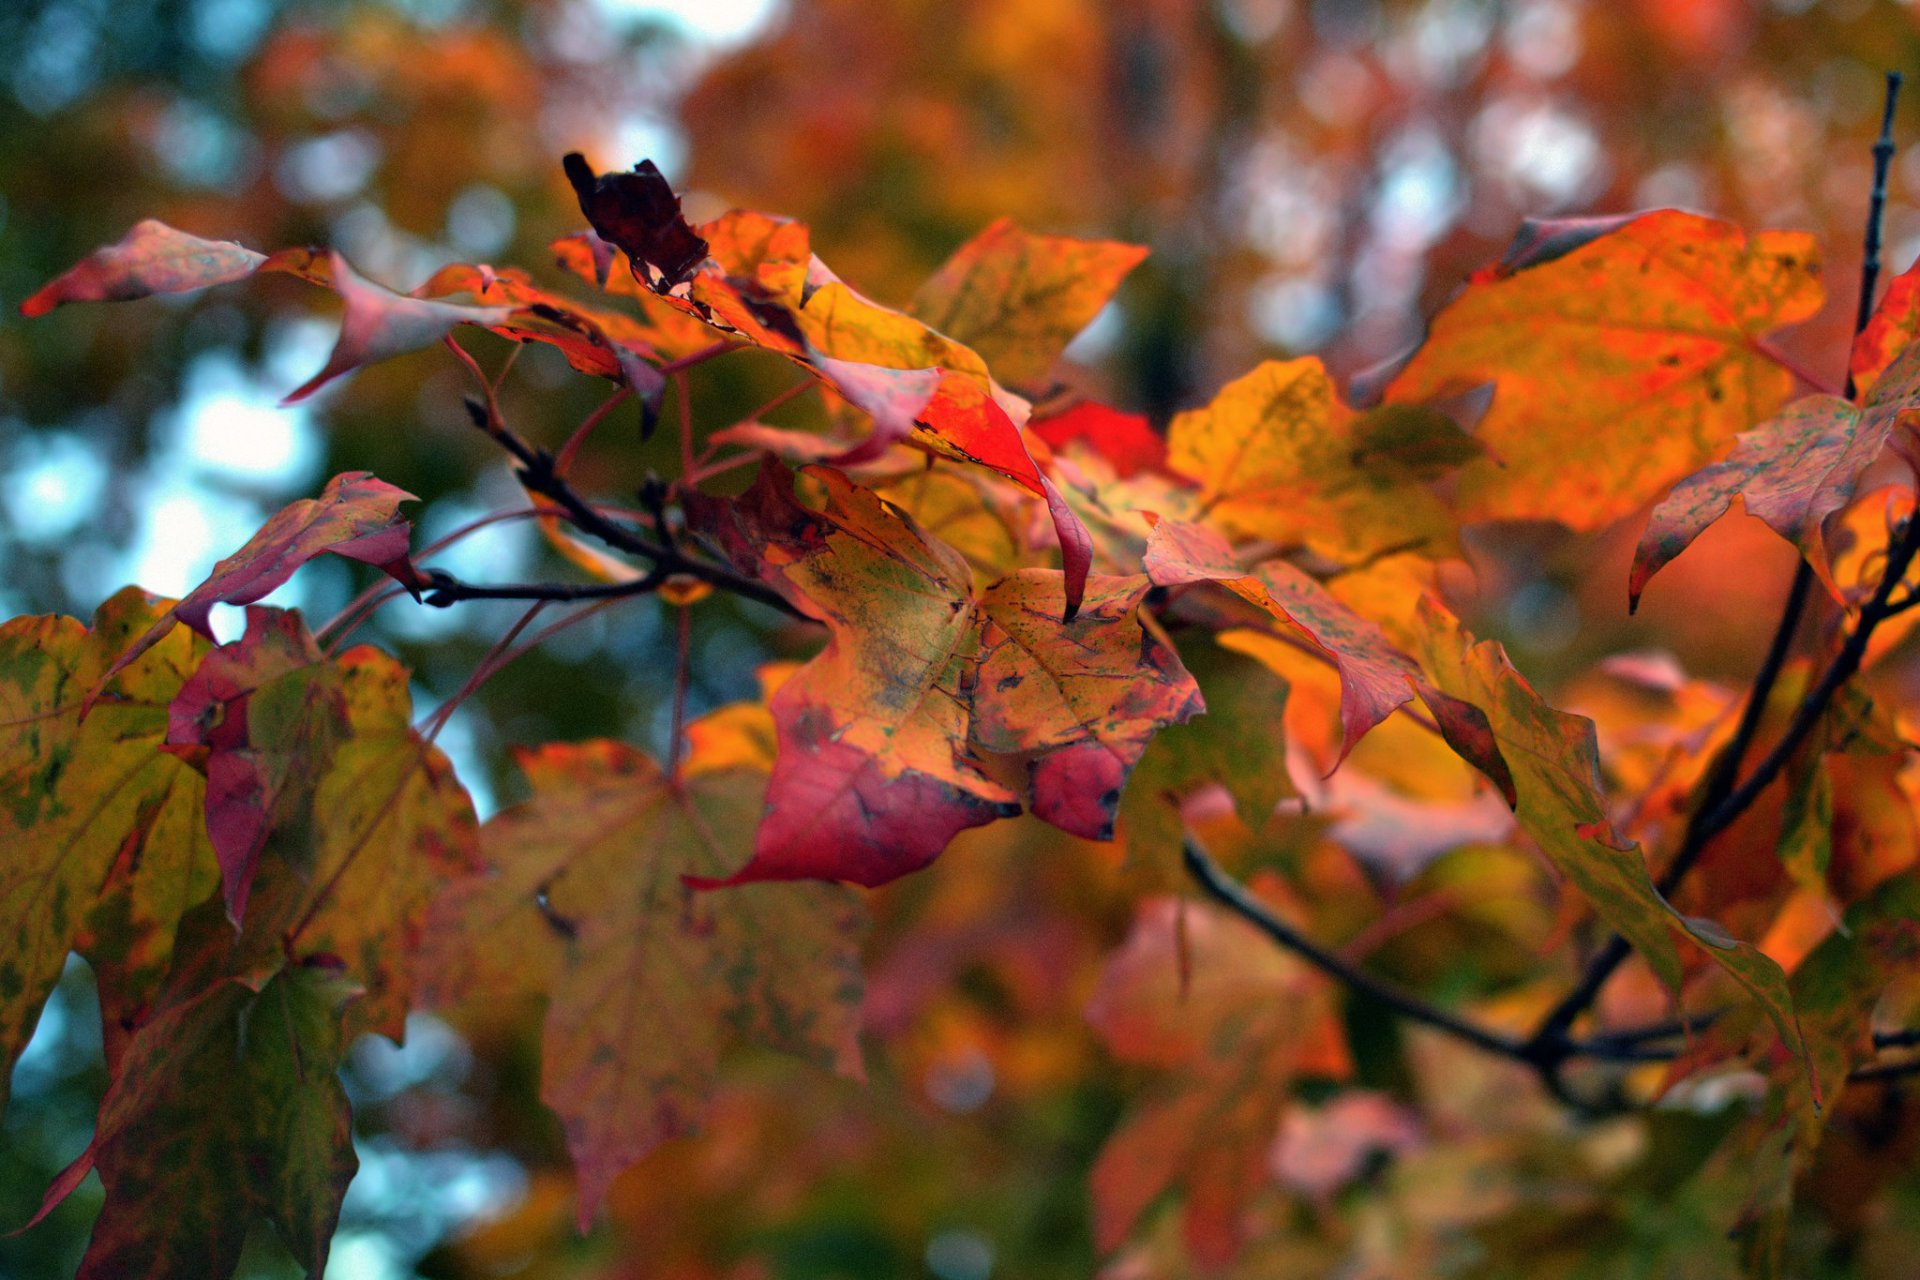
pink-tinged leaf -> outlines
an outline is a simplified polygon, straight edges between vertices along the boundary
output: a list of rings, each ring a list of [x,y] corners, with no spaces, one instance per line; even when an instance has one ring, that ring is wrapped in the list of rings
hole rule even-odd
[[[248,278],[267,261],[266,256],[234,242],[206,240],[150,219],[139,222],[118,243],[100,248],[19,304],[22,315],[40,317],[63,303],[132,300],[158,294],[172,294]]]
[[[958,831],[1019,811],[1015,795],[987,776],[967,754],[970,686],[980,638],[965,559],[874,495],[831,469],[812,468],[803,474],[825,491],[825,509],[813,511],[795,499],[791,474],[771,464],[737,503],[695,502],[688,507],[694,529],[718,542],[743,569],[763,578],[829,629],[827,648],[782,686],[771,702],[780,744],[752,860],[731,877],[690,881],[700,887],[775,879],[822,878],[878,885],[927,864]]]
[[[936,369],[900,370],[852,361],[842,361],[815,352],[810,358],[811,365],[823,381],[847,401],[869,415],[873,422],[873,432],[866,440],[829,460],[838,465],[856,465],[880,458],[890,446],[910,440],[920,417],[938,390],[943,375]]]
[[[1185,721],[1205,709],[1197,686],[1174,652],[1143,627],[1138,608],[1150,584],[1142,576],[1093,578],[1084,608],[1070,624],[1060,622],[1063,579],[1056,571],[1027,569],[990,586],[981,599],[982,630],[973,704],[972,738],[984,750],[1005,754],[1039,753],[1030,764],[1031,807],[1036,816],[1084,839],[1109,840],[1127,777],[1158,730]]]
[[[1327,655],[1338,669],[1341,683],[1342,761],[1365,733],[1411,699],[1424,677],[1413,660],[1393,646],[1377,625],[1350,610],[1310,576],[1286,561],[1272,560],[1249,571],[1241,570],[1227,542],[1211,528],[1190,522],[1156,520],[1144,558],[1152,582],[1164,586],[1206,581],[1217,582],[1273,616]]]
[[[1064,580],[1062,621],[1070,624],[1075,620],[1082,606],[1094,557],[1094,547],[1091,535],[1052,478],[1042,475],[1041,480],[1049,513],[1060,545]]]
[[[304,826],[313,793],[347,727],[345,698],[337,675],[296,613],[251,606],[244,638],[211,651],[169,704],[168,748],[206,750],[206,829],[220,866],[229,919],[238,926],[243,917],[255,869],[269,835],[278,830],[285,842],[293,843],[289,826]]]
[[[1636,549],[1629,582],[1629,607],[1635,607],[1649,579],[1684,550],[1740,496],[1747,511],[1794,545],[1837,598],[1842,593],[1832,577],[1826,543],[1826,528],[1855,497],[1860,483],[1902,429],[1920,415],[1920,348],[1911,346],[1881,374],[1860,407],[1834,396],[1814,395],[1796,401],[1772,419],[1741,435],[1729,456],[1683,480],[1656,506]]]
[[[638,162],[631,172],[612,172],[597,175],[580,153],[567,153],[562,162],[583,214],[601,238],[625,251],[634,263],[646,262],[661,273],[665,287],[685,283],[708,255],[708,243],[695,233],[682,214],[678,195],[650,159]]]
[[[360,276],[337,254],[331,256],[331,285],[345,303],[340,335],[324,367],[281,401],[287,405],[306,399],[329,381],[354,369],[435,344],[462,323],[494,328],[507,324],[513,309],[502,306],[468,306],[399,294]]]
[[[1152,430],[1144,415],[1127,414],[1093,401],[1082,401],[1059,413],[1031,419],[1027,427],[1050,447],[1058,450],[1078,440],[1112,464],[1117,476],[1125,480],[1143,471],[1164,469],[1167,451],[1164,439]]]
[[[1857,396],[1868,396],[1881,376],[1920,335],[1920,261],[1892,279],[1868,323],[1856,337],[1851,350],[1849,370]]]
[[[318,499],[300,499],[275,514],[239,551],[217,563],[208,578],[171,608],[111,666],[103,679],[109,678],[165,636],[178,621],[211,640],[208,616],[215,603],[242,605],[256,602],[287,581],[298,568],[323,551],[373,565],[412,590],[425,584],[408,556],[410,525],[396,513],[399,503],[415,497],[364,472],[344,472],[331,479]]]

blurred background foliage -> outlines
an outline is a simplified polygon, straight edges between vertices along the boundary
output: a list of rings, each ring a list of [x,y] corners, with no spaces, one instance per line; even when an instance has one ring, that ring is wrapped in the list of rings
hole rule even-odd
[[[1318,350],[1343,378],[1403,351],[1463,275],[1497,255],[1522,217],[1675,205],[1821,234],[1833,302],[1784,344],[1807,365],[1840,372],[1883,68],[1920,67],[1920,24],[1911,5],[1885,0],[692,0],[9,0],[0,24],[0,614],[90,609],[124,581],[178,594],[276,508],[339,470],[365,468],[419,495],[423,542],[518,498],[498,458],[463,424],[459,370],[439,352],[378,366],[296,410],[275,402],[322,362],[332,335],[324,301],[289,280],[127,308],[71,308],[27,325],[11,305],[142,216],[261,247],[326,242],[383,283],[409,289],[447,260],[518,263],[557,283],[545,245],[580,222],[556,158],[579,148],[605,169],[654,156],[702,218],[738,204],[802,218],[826,262],[875,297],[899,302],[956,245],[1001,214],[1036,230],[1136,240],[1155,254],[1073,351],[1079,385],[1160,422],[1265,356]],[[557,1128],[540,1106],[528,1010],[416,1022],[406,1047],[363,1043],[351,1070],[363,1155],[330,1276],[1081,1276],[1093,1273],[1085,1174],[1134,1080],[1103,1056],[1081,1016],[1101,956],[1123,935],[1137,892],[1109,851],[1018,823],[972,833],[933,869],[877,896],[865,1089],[758,1056],[735,1063],[704,1138],[672,1143],[618,1184],[605,1223],[579,1238]],[[1446,1054],[1359,1005],[1349,1015],[1372,1115],[1300,1110],[1246,1274],[1726,1275],[1734,1264],[1719,1224],[1739,1198],[1711,1118],[1681,1110],[1585,1130],[1512,1101],[1527,1092],[1486,1062],[1439,1062],[1452,1087],[1415,1130],[1385,1099],[1409,1090],[1394,1063]],[[1675,567],[1636,622],[1620,606],[1632,521],[1596,540],[1536,527],[1476,533],[1463,604],[1548,689],[1604,652],[1662,646],[1699,674],[1742,673],[1763,643],[1792,554],[1730,521]],[[648,598],[576,628],[484,689],[441,737],[485,812],[516,796],[505,745],[609,733],[660,746],[673,649],[671,608]],[[1902,1275],[1920,1247],[1920,1183],[1897,1176],[1920,1141],[1920,1110],[1891,1088],[1850,1097],[1796,1247],[1827,1274]],[[1529,865],[1468,841],[1392,891],[1405,898],[1469,879],[1491,905],[1410,923],[1378,953],[1384,970],[1498,995],[1554,944]],[[19,1071],[0,1149],[0,1226],[25,1221],[48,1177],[82,1148],[101,1077],[88,976],[76,963]],[[359,633],[409,661],[423,708],[454,692],[516,609],[422,610],[399,602]],[[1303,908],[1339,937],[1382,910],[1384,893],[1314,823],[1240,835],[1254,859],[1289,872]],[[696,611],[693,710],[753,696],[755,666],[794,649],[766,616],[717,600]],[[530,348],[505,388],[507,417],[554,444],[604,392]],[[71,1271],[94,1204],[82,1193],[26,1237],[0,1240],[0,1274],[37,1278]],[[463,540],[444,563],[480,580],[552,575],[549,553],[517,526]],[[744,357],[699,370],[691,402],[702,428],[729,422],[782,384]],[[1887,234],[1896,270],[1920,252],[1920,147],[1895,167]],[[579,474],[589,489],[628,492],[668,457],[630,433]],[[361,583],[345,563],[317,562],[276,599],[328,618]],[[1112,1265],[1115,1277],[1182,1274],[1173,1214],[1162,1231]],[[276,1276],[289,1265],[265,1238],[249,1267]],[[1920,95],[1909,95],[1896,132],[1920,138]]]

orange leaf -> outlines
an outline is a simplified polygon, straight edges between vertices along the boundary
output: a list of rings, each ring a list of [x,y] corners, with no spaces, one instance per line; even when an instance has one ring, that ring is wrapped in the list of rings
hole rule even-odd
[[[1596,528],[1633,510],[1657,488],[1704,464],[1732,435],[1774,412],[1792,390],[1793,379],[1760,345],[1766,332],[1810,317],[1820,306],[1819,259],[1811,236],[1780,231],[1749,235],[1729,223],[1674,210],[1625,218],[1526,223],[1505,260],[1476,274],[1461,294],[1435,317],[1428,339],[1386,390],[1390,402],[1422,402],[1493,382],[1495,397],[1476,434],[1494,456],[1463,471],[1457,497],[1463,519],[1553,519],[1578,529]]]

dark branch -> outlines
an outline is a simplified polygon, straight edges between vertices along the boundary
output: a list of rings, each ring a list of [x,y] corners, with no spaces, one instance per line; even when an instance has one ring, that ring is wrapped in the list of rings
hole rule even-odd
[[[432,569],[427,572],[432,584],[423,595],[423,602],[434,607],[448,607],[461,601],[487,599],[501,600],[566,602],[643,595],[657,590],[668,576],[657,568],[634,581],[607,584],[531,583],[483,585],[464,582],[444,570]]]
[[[1817,723],[1835,692],[1856,672],[1874,627],[1908,604],[1888,605],[1914,554],[1914,522],[1910,522],[1888,549],[1888,565],[1873,599],[1817,687],[1805,697],[1786,734],[1743,785],[1734,784],[1757,735],[1772,690],[1790,652],[1813,585],[1814,573],[1804,558],[1799,562],[1770,647],[1757,673],[1732,739],[1716,762],[1675,855],[1656,885],[1662,896],[1670,896],[1698,860],[1713,837],[1731,825],[1772,782]],[[1887,178],[1894,149],[1892,122],[1903,78],[1896,72],[1887,72],[1882,128],[1873,148],[1874,180],[1864,237],[1864,259],[1856,312],[1856,336],[1871,318],[1879,271]],[[1615,933],[1589,962],[1573,989],[1545,1015],[1530,1042],[1544,1053],[1554,1043],[1564,1044],[1574,1022],[1594,1003],[1605,984],[1631,952],[1630,943]],[[1844,390],[1849,399],[1856,393],[1851,371]]]
[[[675,542],[657,540],[601,514],[558,473],[553,455],[528,443],[505,425],[491,404],[471,397],[464,402],[476,426],[497,442],[518,462],[521,481],[528,490],[552,501],[575,527],[615,549],[648,561],[653,569],[647,577],[681,575],[693,577],[726,592],[762,603],[794,618],[812,621],[770,586],[722,566],[685,554]],[[541,599],[586,597],[519,596],[490,598]]]

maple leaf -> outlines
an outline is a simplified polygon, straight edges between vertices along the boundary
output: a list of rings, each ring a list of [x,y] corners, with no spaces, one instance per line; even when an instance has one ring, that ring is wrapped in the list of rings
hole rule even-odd
[[[542,1098],[561,1118],[580,1179],[579,1216],[584,1228],[616,1175],[662,1141],[697,1127],[712,1088],[723,1044],[735,1034],[857,1077],[860,976],[857,956],[864,912],[851,892],[823,885],[756,885],[721,895],[693,894],[682,878],[721,876],[749,849],[765,779],[754,769],[706,767],[697,757],[677,783],[644,754],[615,742],[599,741],[539,748],[519,755],[533,798],[489,820],[482,837],[493,876],[461,887],[436,908],[436,928],[451,931],[469,946],[496,946],[561,930],[545,1026]]]
[[[327,552],[373,565],[413,590],[425,582],[408,557],[410,525],[397,514],[398,503],[415,497],[364,472],[343,472],[329,481],[318,498],[296,500],[271,517],[238,551],[218,562],[205,581],[185,595],[128,648],[106,673],[109,677],[163,638],[179,622],[211,640],[208,617],[214,603],[253,604],[287,581],[300,566],[317,554]]]
[[[1111,464],[1117,477],[1126,480],[1146,470],[1163,470],[1167,455],[1167,444],[1150,426],[1144,415],[1123,413],[1091,400],[1078,402],[1066,410],[1029,419],[1029,429],[1055,451],[1080,440]]]
[[[206,820],[208,836],[220,864],[229,918],[238,925],[243,916],[255,866],[269,835],[305,819],[318,778],[324,773],[346,725],[345,703],[336,676],[297,614],[249,606],[244,637],[209,652],[169,705],[166,745],[182,755],[189,748],[205,748],[207,777]]]
[[[563,167],[585,217],[603,239],[625,251],[635,263],[646,262],[661,273],[663,286],[669,287],[685,283],[708,254],[708,245],[683,218],[678,195],[650,159],[640,160],[631,171],[596,174],[583,156],[576,152],[563,156]]]
[[[1148,255],[1144,246],[1031,234],[1004,217],[994,222],[957,250],[917,291],[908,309],[911,314],[977,351],[1002,381],[1021,386],[1042,384],[1065,347],[1104,307],[1127,274]]]
[[[180,915],[215,889],[219,878],[203,825],[205,782],[191,767],[158,749],[165,738],[167,708],[207,647],[187,632],[171,638],[104,677],[114,655],[165,610],[162,604],[130,588],[101,605],[90,629],[67,617],[18,618],[0,626],[0,848],[0,933],[10,940],[0,964],[0,1102],[4,1102],[11,1065],[26,1044],[70,950],[81,949],[102,973],[102,982],[137,1005],[149,998],[167,972]],[[96,687],[104,692],[92,714],[81,719],[83,697]]]
[[[1155,520],[1144,559],[1149,576],[1156,585],[1170,586],[1203,581],[1218,582],[1283,623],[1333,660],[1341,677],[1342,760],[1363,735],[1399,707],[1411,701],[1423,678],[1417,663],[1392,645],[1376,624],[1352,612],[1307,574],[1285,561],[1268,561],[1249,571],[1243,568],[1223,538],[1209,527],[1191,522]]]
[[[1843,594],[1831,575],[1826,536],[1835,516],[1852,501],[1862,478],[1883,454],[1898,427],[1911,427],[1920,411],[1920,346],[1910,346],[1883,371],[1859,406],[1834,396],[1816,395],[1797,400],[1773,418],[1741,436],[1728,457],[1681,481],[1655,508],[1636,548],[1629,583],[1629,607],[1635,607],[1648,581],[1730,508],[1733,497],[1741,497],[1746,509],[1794,545],[1838,599]]]
[[[266,256],[232,241],[207,240],[178,230],[154,219],[138,222],[119,242],[99,249],[23,301],[19,312],[28,317],[40,317],[63,303],[131,300],[159,294],[171,294],[248,278],[267,261]]]
[[[1729,223],[1672,210],[1620,218],[1526,223],[1505,260],[1474,275],[1465,289],[1434,318],[1428,338],[1385,392],[1390,402],[1416,403],[1493,382],[1494,402],[1475,432],[1492,456],[1461,471],[1457,505],[1463,519],[1552,519],[1577,529],[1593,529],[1630,512],[1657,488],[1703,465],[1732,435],[1774,412],[1792,390],[1793,379],[1763,347],[1765,333],[1810,317],[1820,306],[1819,259],[1811,236],[1780,231],[1749,235]]]
[[[983,750],[1005,753],[1041,753],[1030,765],[1031,807],[1036,816],[1072,834],[1095,840],[1111,840],[1115,814],[1129,773],[1155,734],[1205,710],[1199,691],[1175,652],[1142,627],[1138,610],[1150,584],[1142,577],[1092,579],[1085,606],[1071,623],[1060,622],[1061,574],[1029,568],[990,586],[979,600],[981,635],[970,733]]]
[[[1638,848],[1622,842],[1609,820],[1600,778],[1598,749],[1592,720],[1555,710],[1525,681],[1497,642],[1476,642],[1439,605],[1423,601],[1422,616],[1429,630],[1424,660],[1435,684],[1450,696],[1481,709],[1512,772],[1518,821],[1542,852],[1611,927],[1630,942],[1669,990],[1677,992],[1683,975],[1671,932],[1680,927],[1761,1005],[1790,1052],[1805,1062],[1802,1040],[1785,974],[1767,955],[1708,920],[1680,915],[1655,889]]]
[[[467,306],[397,293],[360,276],[336,253],[331,255],[331,284],[345,304],[339,336],[323,368],[282,399],[283,406],[304,400],[334,378],[367,364],[375,363],[437,343],[461,323],[496,329],[508,323],[513,311],[505,306]]]
[[[1388,417],[1356,414],[1339,400],[1330,378],[1317,357],[1268,362],[1223,387],[1207,407],[1176,415],[1168,431],[1167,466],[1201,486],[1200,511],[1229,533],[1289,545],[1301,543],[1330,556],[1359,559],[1393,549],[1450,547],[1454,534],[1452,518],[1426,485],[1440,463],[1463,460],[1478,450],[1450,419],[1434,410],[1401,411]]]
[[[1209,641],[1183,644],[1182,662],[1195,678],[1205,703],[1205,714],[1167,728],[1152,740],[1129,780],[1118,816],[1130,863],[1175,867],[1183,830],[1177,802],[1205,783],[1224,786],[1244,824],[1257,831],[1283,798],[1295,794],[1286,765],[1286,745],[1276,727],[1284,724],[1288,685],[1263,664]]]
[[[798,503],[785,469],[768,465],[743,500],[690,502],[689,521],[718,542],[742,569],[766,580],[830,630],[827,648],[783,685],[771,701],[780,744],[753,859],[733,876],[700,887],[787,878],[835,878],[873,886],[931,862],[960,830],[1019,812],[1018,797],[982,768],[979,751],[1027,754],[1035,812],[1073,832],[1107,838],[1124,777],[1154,731],[1197,711],[1197,692],[1173,653],[1144,633],[1137,610],[1147,585],[1141,578],[1096,580],[1093,610],[1069,623],[1036,611],[1061,607],[1068,587],[1063,573],[1025,570],[975,596],[966,560],[879,498],[831,469],[811,468],[801,474],[825,492],[818,512]]]
[[[1268,1179],[1267,1161],[1293,1083],[1303,1077],[1344,1078],[1351,1068],[1330,985],[1242,920],[1209,906],[1159,898],[1141,903],[1127,942],[1109,957],[1087,1011],[1088,1019],[1114,1057],[1158,1070],[1162,1081],[1106,1141],[1092,1171],[1095,1246],[1106,1253],[1120,1246],[1146,1208],[1177,1183],[1186,1191],[1185,1236],[1198,1261],[1216,1268],[1231,1260],[1241,1241],[1243,1209]]]
[[[227,928],[223,919],[183,924],[183,965],[151,1017],[134,1032],[100,1108],[93,1142],[51,1187],[42,1216],[91,1169],[98,1169],[106,1193],[77,1280],[113,1280],[135,1274],[159,1280],[201,1280],[233,1274],[256,1216],[272,1221],[297,1262],[315,1277],[324,1271],[342,1200],[357,1166],[351,1135],[350,1105],[337,1074],[345,1055],[339,1013],[353,989],[323,968],[236,963],[209,933]]]
[[[364,645],[339,656],[335,677],[346,715],[344,730],[312,792],[312,835],[305,848],[283,851],[297,858],[299,875],[285,878],[277,901],[257,905],[296,958],[337,957],[364,992],[345,1013],[349,1032],[377,1031],[399,1041],[421,972],[418,960],[428,911],[436,899],[482,866],[473,804],[445,755],[413,729],[408,671],[390,656]]]
[[[1849,372],[1857,396],[1868,397],[1881,376],[1920,336],[1920,262],[1890,280],[1886,291],[1867,323],[1854,338],[1849,356]]]
[[[958,831],[1018,812],[1017,797],[966,756],[973,661],[978,645],[968,567],[962,558],[836,471],[815,467],[801,473],[825,489],[825,507],[816,513],[794,499],[792,474],[770,464],[737,504],[694,503],[688,518],[722,542],[736,563],[783,591],[796,606],[828,626],[827,649],[783,685],[772,701],[781,744],[752,861],[725,883],[775,878],[839,878],[874,886],[931,862]]]

